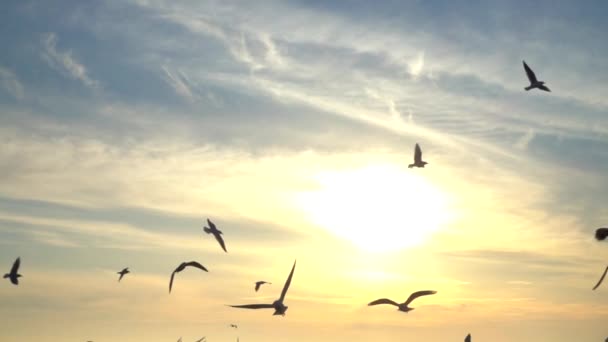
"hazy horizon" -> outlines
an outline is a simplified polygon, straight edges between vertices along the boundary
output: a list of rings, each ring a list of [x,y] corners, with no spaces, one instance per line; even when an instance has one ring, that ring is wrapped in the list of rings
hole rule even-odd
[[[5,278],[0,285],[0,340],[75,341],[194,341],[206,335],[208,341],[365,341],[461,341],[471,332],[473,341],[603,341],[608,335],[608,284],[590,290],[608,263],[608,243],[595,241],[593,231],[608,224],[606,168],[608,164],[608,86],[607,3],[599,1],[476,2],[467,6],[447,1],[200,1],[138,0],[91,2],[61,0],[50,5],[40,1],[8,1],[3,3],[0,64],[0,270],[4,275],[21,256],[20,285],[15,287]],[[273,310],[238,310],[225,305],[273,302],[278,297],[295,258],[298,264],[285,303],[289,308],[285,317],[271,315]],[[370,301],[385,297],[401,302],[416,290],[437,290],[437,294],[416,299],[409,314],[388,306],[367,307]],[[177,275],[171,294],[167,293],[170,274],[180,262],[196,260],[209,269],[208,273],[189,269]],[[553,92],[528,91],[523,59]],[[222,230],[228,254],[203,229],[208,217]],[[427,167],[408,169],[416,142],[421,146]],[[117,272],[126,267],[132,271],[119,282]],[[273,282],[254,291],[256,280]]]

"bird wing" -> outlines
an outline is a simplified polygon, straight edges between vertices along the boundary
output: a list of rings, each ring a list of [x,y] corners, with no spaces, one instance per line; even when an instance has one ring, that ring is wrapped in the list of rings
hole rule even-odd
[[[213,234],[220,245],[225,252],[227,252],[224,241],[220,234],[218,232],[214,231]]]
[[[177,272],[173,271],[175,272],[172,272],[170,280],[169,289],[169,293],[171,292],[172,286],[174,279],[175,273]]]
[[[595,233],[595,238],[598,240],[605,240],[608,235],[608,228],[598,228]]]
[[[190,261],[185,264],[185,267],[192,266],[190,267],[195,267],[204,271],[208,272],[208,271],[204,266],[199,263],[195,261]]]
[[[410,303],[417,298],[421,296],[437,294],[437,291],[429,290],[425,290],[423,291],[418,291],[411,294],[404,304],[407,306]]]
[[[195,342],[201,342],[205,340],[205,337],[203,337],[198,340]]]
[[[526,63],[527,62],[523,61],[523,65],[526,72],[528,78],[531,84],[537,82],[537,79],[534,72],[531,69]]]
[[[399,304],[391,300],[386,298],[381,298],[383,299],[378,299],[369,303],[368,302],[368,306],[378,305],[383,304],[388,304],[396,306],[399,306]]]
[[[545,91],[550,92],[552,91],[549,88],[543,84],[541,85],[539,85],[538,88]]]
[[[465,340],[463,341],[467,342],[471,342],[471,336],[469,333],[465,338]]]
[[[422,159],[422,152],[420,147],[418,143],[417,142],[415,146],[415,150],[414,159],[415,163],[420,163]]]
[[[12,267],[10,272],[11,274],[15,274],[17,273],[20,266],[20,257],[18,257],[15,261]]]
[[[273,308],[275,307],[271,304],[249,304],[247,305],[230,305],[228,306],[236,308],[255,309],[260,309]]]
[[[121,282],[119,281],[123,278],[124,274],[124,273],[119,272],[120,276],[118,281]]]
[[[262,284],[261,282],[256,282],[255,289],[256,293],[257,292]]]
[[[607,266],[598,282],[593,288],[593,290],[596,290],[600,285],[603,281],[606,276],[606,275],[608,272],[608,266]]]
[[[216,230],[217,229],[214,223],[207,218],[207,222],[209,226],[212,230]]]
[[[291,282],[296,265],[296,261],[294,259],[294,263],[291,271],[282,290],[281,295],[279,301],[282,303],[286,295],[288,289],[291,283]]]

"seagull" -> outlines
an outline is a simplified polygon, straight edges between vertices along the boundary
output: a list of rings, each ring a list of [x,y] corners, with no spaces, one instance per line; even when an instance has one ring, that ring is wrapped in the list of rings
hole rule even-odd
[[[415,146],[414,163],[410,165],[409,163],[408,168],[418,167],[420,168],[424,168],[426,164],[429,164],[425,161],[422,161],[422,152],[420,147],[418,143],[417,142]]]
[[[280,315],[284,316],[286,311],[287,311],[288,307],[283,304],[285,297],[290,285],[296,265],[296,261],[295,260],[291,271],[282,290],[280,298],[276,300],[271,304],[259,304],[237,305],[228,305],[235,308],[256,309],[262,309],[271,308],[275,310],[274,315]]]
[[[605,240],[608,236],[608,228],[598,228],[595,233],[595,238],[599,241]]]
[[[126,268],[125,268],[119,272],[116,273],[120,275],[120,276],[118,280],[120,282],[121,280],[124,276],[125,275],[131,272],[129,271],[128,267]]]
[[[471,336],[469,333],[465,338],[464,342],[471,342]]]
[[[212,222],[208,219],[207,218],[207,222],[209,226],[210,227],[204,227],[204,229],[205,233],[209,234],[213,234],[216,239],[224,251],[227,253],[226,247],[222,237],[221,238],[222,231],[218,230],[213,222]]]
[[[600,285],[602,283],[608,272],[608,266],[607,266],[598,282],[593,288],[593,290],[596,290]]]
[[[233,328],[238,329],[238,326],[235,324],[230,324],[230,327]]]
[[[180,272],[184,270],[185,268],[190,266],[195,267],[202,270],[206,272],[208,272],[208,270],[203,266],[199,263],[195,261],[192,261],[188,262],[183,262],[172,272],[169,287],[169,294],[171,291],[173,282],[175,274]]]
[[[538,81],[535,74],[531,69],[526,63],[525,61],[522,61],[525,70],[528,78],[530,82],[530,86],[523,88],[527,91],[532,90],[530,89],[537,88],[548,92],[552,92],[551,91],[548,87],[544,85],[545,81]]]
[[[9,278],[12,284],[17,285],[19,284],[18,278],[23,276],[20,274],[18,274],[18,270],[20,266],[20,257],[18,257],[13,264],[12,269],[11,267],[10,273],[5,274],[2,278]]]
[[[272,284],[272,283],[264,281],[257,281],[255,286],[255,291],[257,292],[261,286],[261,285],[266,284]]]
[[[415,309],[408,306],[412,301],[421,296],[437,294],[437,291],[429,290],[424,291],[418,291],[411,294],[407,300],[403,303],[399,304],[389,299],[384,298],[373,301],[368,304],[368,306],[383,304],[390,304],[398,307],[398,311],[408,312]]]

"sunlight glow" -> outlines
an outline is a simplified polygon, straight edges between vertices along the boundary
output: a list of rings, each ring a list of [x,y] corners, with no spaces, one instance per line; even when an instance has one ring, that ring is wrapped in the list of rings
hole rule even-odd
[[[394,165],[372,165],[367,167],[353,170],[324,172],[316,176],[320,189],[297,194],[296,201],[307,217],[312,223],[350,241],[361,248],[371,252],[384,252],[397,250],[418,245],[424,242],[425,238],[449,221],[451,217],[448,206],[448,196],[428,182],[422,174],[423,170],[407,170]]]

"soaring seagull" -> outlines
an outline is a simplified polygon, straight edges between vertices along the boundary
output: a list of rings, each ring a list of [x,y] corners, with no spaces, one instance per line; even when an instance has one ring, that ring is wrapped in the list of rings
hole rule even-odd
[[[546,83],[543,81],[538,81],[535,74],[531,69],[526,63],[525,61],[522,61],[525,70],[530,83],[530,86],[526,87],[525,90],[528,91],[534,88],[537,88],[544,91],[551,92],[551,91],[548,87],[544,85]]]
[[[601,284],[606,276],[608,272],[608,266],[607,266],[598,282],[593,288],[593,290],[596,290]]]
[[[285,297],[290,285],[296,265],[296,261],[295,260],[290,273],[282,290],[280,298],[276,300],[271,304],[259,304],[237,305],[228,305],[235,308],[256,309],[274,309],[275,311],[272,315],[280,315],[284,316],[286,311],[287,311],[288,307],[283,304]]]
[[[420,147],[418,143],[416,143],[415,148],[414,159],[414,163],[408,165],[408,168],[418,167],[420,168],[424,168],[426,164],[429,164],[425,161],[422,161],[422,152]]]
[[[257,281],[255,286],[255,291],[257,292],[261,286],[261,285],[266,284],[272,284],[272,283],[264,281]]]
[[[11,272],[4,275],[3,278],[9,278],[12,284],[17,285],[18,285],[19,281],[18,280],[19,277],[22,277],[22,275],[18,273],[18,272],[20,265],[20,257],[18,257],[14,262],[10,271]]]
[[[411,294],[407,300],[403,303],[399,304],[389,299],[384,298],[373,301],[368,304],[368,306],[383,304],[388,304],[392,305],[397,306],[399,311],[408,312],[415,309],[408,306],[412,301],[421,296],[437,294],[437,291],[429,290],[425,290],[423,291],[418,291]]]
[[[465,340],[463,341],[467,342],[471,342],[471,336],[469,333],[465,338]]]
[[[605,240],[608,236],[608,228],[598,228],[595,233],[595,238],[599,241]]]
[[[209,226],[210,227],[204,227],[204,229],[205,233],[209,234],[213,234],[216,239],[224,251],[227,252],[222,236],[221,238],[222,231],[218,230],[213,222],[208,219],[207,218],[207,222]]]
[[[120,282],[121,280],[124,276],[125,275],[131,272],[129,270],[128,268],[129,267],[125,268],[119,272],[116,273],[120,275],[118,281]]]
[[[187,267],[195,267],[206,272],[208,272],[208,271],[204,266],[199,263],[195,261],[191,261],[189,262],[183,262],[172,272],[170,280],[169,289],[169,294],[171,291],[173,282],[175,274],[180,272],[184,270]]]

